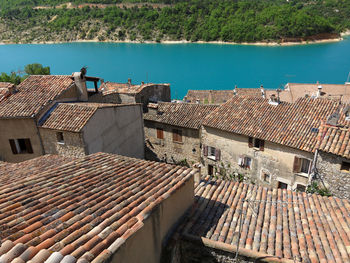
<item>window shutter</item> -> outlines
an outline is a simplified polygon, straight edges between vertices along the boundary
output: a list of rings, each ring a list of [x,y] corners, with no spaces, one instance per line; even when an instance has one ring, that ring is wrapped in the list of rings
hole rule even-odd
[[[296,173],[300,172],[301,168],[301,159],[295,156],[294,160],[293,171],[295,173]]]
[[[203,154],[206,158],[208,155],[208,146],[204,145],[203,146]]]
[[[33,150],[31,144],[30,139],[25,139],[25,143],[27,151],[27,153],[31,153],[29,154],[33,153]]]
[[[11,148],[13,154],[18,154],[17,149],[15,143],[16,142],[12,139],[9,140],[9,141]]]
[[[216,149],[215,152],[215,159],[216,161],[220,161],[220,157],[221,153],[220,149]]]
[[[175,130],[173,130],[173,141],[177,141],[177,134]]]
[[[249,136],[248,143],[249,148],[252,148],[253,146],[253,139],[254,138],[250,137]]]
[[[182,142],[182,130],[178,130],[178,141],[181,142]]]
[[[264,140],[260,140],[260,151],[264,151]]]

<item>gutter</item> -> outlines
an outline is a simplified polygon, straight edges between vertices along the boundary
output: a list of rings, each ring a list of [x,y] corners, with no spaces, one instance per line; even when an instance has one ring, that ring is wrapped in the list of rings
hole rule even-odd
[[[200,237],[191,235],[184,233],[186,234],[182,234],[182,238],[185,240],[197,243],[198,244],[203,245],[207,247],[231,253],[236,253],[238,248],[234,245],[227,244],[222,242],[214,241],[204,237]],[[241,256],[251,259],[258,262],[277,263],[295,263],[295,261],[293,260],[278,257],[263,253],[244,248],[239,248],[237,253]]]

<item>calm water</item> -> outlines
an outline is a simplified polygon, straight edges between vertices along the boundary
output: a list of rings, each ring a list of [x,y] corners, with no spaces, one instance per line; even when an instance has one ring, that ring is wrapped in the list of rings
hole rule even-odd
[[[280,47],[269,47],[234,45],[194,44],[137,44],[115,43],[77,43],[42,45],[0,45],[0,72],[8,72],[23,69],[26,64],[33,63],[39,63],[50,66],[52,74],[70,74],[74,71],[79,71],[82,66],[88,66],[88,75],[102,77],[107,81],[126,82],[129,77],[134,83],[147,82],[171,83],[173,98],[182,98],[186,93],[188,89],[231,89],[236,85],[242,88],[255,88],[263,84],[265,88],[274,89],[288,82],[304,82],[345,83],[350,69],[350,37],[342,42],[323,44],[304,45]]]

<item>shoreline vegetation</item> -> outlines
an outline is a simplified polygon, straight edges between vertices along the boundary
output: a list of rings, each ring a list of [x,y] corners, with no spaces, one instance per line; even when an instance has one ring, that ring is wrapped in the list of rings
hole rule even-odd
[[[342,33],[337,37],[313,40],[290,41],[282,42],[275,42],[271,41],[267,42],[262,41],[258,42],[241,42],[243,43],[235,42],[213,41],[198,41],[194,42],[183,39],[184,40],[174,40],[154,41],[132,40],[107,40],[101,41],[97,39],[85,40],[87,39],[80,39],[72,41],[43,41],[33,42],[29,43],[25,42],[24,43],[7,41],[0,42],[0,45],[26,44],[53,44],[76,43],[118,43],[149,44],[211,44],[234,45],[241,45],[264,46],[286,46],[303,45],[314,44],[327,43],[338,42],[344,40],[344,37],[350,36],[350,30]]]
[[[43,44],[87,42],[134,43],[151,43],[174,44],[197,43],[272,46],[283,46],[333,42],[342,41],[343,37],[350,34],[350,2],[335,0],[296,0],[290,1],[278,0],[162,0],[12,0],[0,0],[0,44]]]

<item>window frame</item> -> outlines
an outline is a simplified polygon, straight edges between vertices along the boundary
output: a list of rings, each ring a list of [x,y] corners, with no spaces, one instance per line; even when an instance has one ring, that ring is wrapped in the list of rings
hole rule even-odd
[[[63,132],[56,132],[56,135],[57,143],[62,145],[65,144],[64,136]]]
[[[17,139],[9,139],[10,146],[13,154],[15,155],[20,154],[33,154],[33,148],[31,143],[30,138],[21,138]]]
[[[182,136],[182,130],[180,129],[172,129],[173,138],[173,142],[179,143],[183,143]]]
[[[164,129],[162,128],[157,127],[156,130],[156,138],[159,139],[164,140]]]

